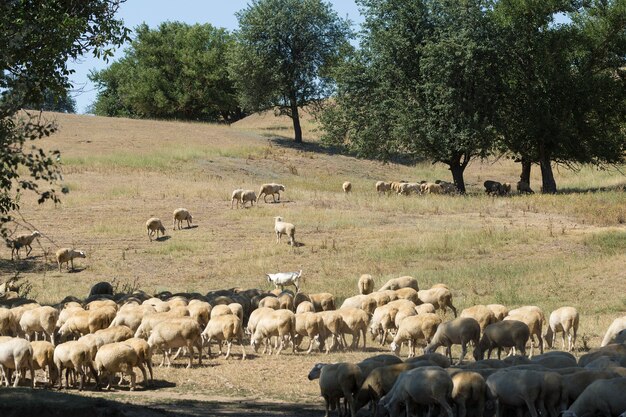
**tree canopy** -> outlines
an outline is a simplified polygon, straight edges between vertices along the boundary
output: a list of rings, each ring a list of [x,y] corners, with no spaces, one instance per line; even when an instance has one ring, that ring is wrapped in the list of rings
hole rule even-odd
[[[40,115],[18,112],[26,106],[40,106],[44,104],[48,93],[60,98],[70,87],[68,61],[79,57],[90,50],[97,57],[112,57],[111,45],[119,45],[127,39],[127,30],[120,20],[115,19],[115,14],[122,0],[47,0],[43,1],[10,1],[0,2],[0,92],[0,230],[5,234],[4,224],[11,219],[11,211],[19,208],[19,193],[25,190],[35,192],[39,197],[39,202],[50,200],[59,201],[55,188],[41,189],[41,185],[54,183],[60,176],[58,161],[59,155],[58,151],[47,152],[31,142],[47,136],[56,130],[56,125],[43,119]],[[19,170],[26,167],[28,174],[24,175]]]
[[[125,52],[125,56],[104,70],[92,73],[89,78],[97,84],[99,93],[92,109],[96,115],[211,121],[233,121],[241,116],[233,85],[228,76],[226,62],[226,53],[233,43],[231,35],[224,29],[216,28],[209,24],[190,25],[178,22],[167,22],[152,30],[145,23],[135,29],[135,37]]]
[[[328,98],[334,87],[331,71],[350,47],[348,41],[351,35],[349,21],[339,18],[330,5],[320,0],[253,0],[247,8],[237,13],[239,28],[236,34],[237,41],[229,57],[229,70],[237,90],[240,102],[247,111],[259,111],[275,107],[293,119],[296,143],[303,141],[299,118],[299,108]]]
[[[365,19],[360,49],[336,71],[337,91],[334,103],[322,117],[326,142],[343,145],[361,155],[386,160],[398,154],[449,165],[456,187],[464,193],[463,171],[471,159],[496,153],[509,155],[523,162],[522,180],[529,182],[530,166],[534,163],[541,165],[543,192],[557,191],[551,167],[556,162],[572,167],[584,163],[603,165],[623,162],[625,149],[626,11],[623,0],[600,0],[581,3],[574,0],[548,0],[540,2],[521,0],[469,0],[459,1],[359,0]],[[554,20],[558,14],[565,14],[570,20],[559,24]]]

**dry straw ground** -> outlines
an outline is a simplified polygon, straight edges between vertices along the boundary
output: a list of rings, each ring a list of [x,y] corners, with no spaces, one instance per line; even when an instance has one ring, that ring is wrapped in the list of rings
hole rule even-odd
[[[284,119],[257,115],[229,127],[203,124],[130,120],[71,115],[48,114],[58,120],[60,131],[45,142],[47,147],[61,149],[65,184],[70,191],[61,205],[38,205],[28,196],[22,202],[22,216],[44,234],[28,259],[11,263],[9,249],[0,249],[0,271],[5,278],[17,271],[33,284],[32,296],[47,304],[69,295],[83,297],[97,281],[137,282],[143,291],[199,291],[235,287],[268,287],[264,273],[303,269],[305,292],[330,291],[340,300],[355,293],[359,274],[372,273],[378,284],[401,275],[414,275],[424,289],[440,281],[452,287],[455,305],[461,309],[477,303],[501,303],[511,307],[527,304],[540,305],[547,313],[559,306],[573,305],[582,313],[579,345],[597,346],[610,320],[626,311],[626,178],[618,172],[585,168],[577,172],[557,170],[556,175],[562,194],[492,198],[484,195],[481,184],[486,178],[516,183],[519,166],[505,159],[473,163],[467,170],[469,196],[379,197],[374,190],[375,180],[450,179],[444,166],[427,164],[412,166],[379,163],[338,155],[314,142],[300,147],[291,146],[289,125]],[[158,389],[148,391],[89,394],[189,413],[236,409],[242,415],[248,404],[283,402],[285,408],[297,403],[300,415],[312,407],[322,409],[317,384],[305,378],[312,364],[319,361],[357,360],[367,354],[355,353],[304,356],[287,353],[278,357],[252,356],[250,361],[212,359],[199,369],[157,369]],[[263,182],[281,182],[287,187],[281,205],[260,203],[252,209],[230,210],[230,192],[237,187],[257,189]],[[52,255],[57,247],[73,246],[87,251],[87,258],[76,260],[76,273],[59,273]],[[303,244],[295,248],[274,244],[273,217],[279,215],[297,226],[296,240]],[[149,243],[144,221],[153,215],[163,219],[169,239]],[[172,231],[172,211],[180,206],[191,210],[196,228]],[[319,133],[310,122],[305,127],[305,138],[314,139]],[[353,183],[353,194],[344,195],[340,185],[347,179]],[[534,172],[533,187],[538,188],[538,172]]]

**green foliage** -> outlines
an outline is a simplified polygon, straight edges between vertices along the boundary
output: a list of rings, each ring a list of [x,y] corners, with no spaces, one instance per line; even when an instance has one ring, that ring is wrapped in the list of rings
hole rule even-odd
[[[397,154],[426,158],[447,164],[452,171],[454,180],[460,191],[464,192],[463,171],[473,157],[488,155],[495,137],[493,122],[497,100],[497,94],[501,84],[498,71],[499,62],[495,41],[496,33],[490,18],[490,3],[482,1],[425,1],[391,0],[385,1],[361,0],[366,21],[361,51],[350,59],[337,73],[338,92],[335,105],[322,116],[322,122],[327,133],[324,140],[331,143],[344,145],[361,155],[387,160]]]
[[[228,78],[225,62],[227,50],[233,46],[232,36],[224,29],[205,24],[190,25],[178,22],[167,22],[152,30],[145,23],[136,28],[136,35],[124,57],[106,69],[91,74],[90,79],[96,83],[100,90],[92,109],[95,114],[109,116],[127,116],[147,118],[217,121],[234,121],[242,116],[236,99],[232,82]]]
[[[67,91],[59,95],[47,89],[44,93],[43,103],[27,103],[23,105],[24,108],[29,109],[35,109],[45,111],[49,111],[67,113],[76,113],[76,102],[74,98],[69,95]]]
[[[67,97],[67,92],[71,86],[68,76],[73,72],[67,68],[67,62],[89,51],[98,57],[106,58],[113,55],[109,43],[119,45],[127,39],[127,32],[121,21],[113,18],[122,0],[47,0],[38,2],[22,1],[0,2],[0,9],[0,115],[0,231],[6,235],[5,223],[11,220],[10,212],[19,209],[19,196],[22,191],[30,191],[38,194],[40,204],[47,200],[59,201],[55,189],[40,189],[42,185],[53,183],[59,178],[58,151],[47,152],[31,143],[56,131],[56,125],[37,115],[17,112],[24,107],[44,108],[49,97]],[[20,176],[20,168],[26,168],[28,176]]]
[[[298,107],[316,103],[328,97],[333,90],[331,71],[349,48],[348,40],[351,35],[349,22],[338,17],[329,4],[319,0],[253,0],[247,8],[237,13],[239,24],[237,42],[230,55],[229,62],[229,71],[238,91],[240,103],[248,111],[259,111],[274,107],[293,119],[296,143],[303,141],[299,120]]]

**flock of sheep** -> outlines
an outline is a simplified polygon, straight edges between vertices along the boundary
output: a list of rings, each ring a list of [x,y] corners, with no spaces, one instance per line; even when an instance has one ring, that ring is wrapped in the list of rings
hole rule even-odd
[[[358,363],[317,363],[307,378],[318,381],[328,417],[330,409],[354,417],[357,411],[369,404],[373,415],[407,416],[415,414],[501,416],[513,413],[532,416],[626,416],[626,316],[614,320],[599,347],[577,359],[573,356],[580,316],[574,307],[560,307],[547,317],[537,305],[510,309],[498,304],[472,306],[457,313],[450,288],[442,283],[421,291],[415,278],[407,276],[392,279],[375,292],[373,277],[363,274],[357,282],[358,294],[348,298],[337,308],[336,298],[330,293],[307,294],[301,291],[302,271],[267,275],[267,281],[277,287],[271,291],[233,288],[206,293],[162,293],[152,296],[140,291],[130,294],[114,294],[110,283],[98,283],[85,300],[69,297],[55,306],[43,306],[31,300],[13,299],[9,308],[0,308],[0,368],[5,386],[18,386],[28,370],[31,388],[36,385],[35,369],[44,371],[39,376],[44,384],[63,386],[63,369],[66,387],[78,385],[81,391],[92,378],[97,390],[106,378],[108,388],[115,384],[115,375],[129,376],[131,391],[136,387],[135,367],[141,371],[145,387],[153,378],[152,356],[161,352],[161,366],[170,365],[173,357],[186,356],[188,368],[213,356],[212,347],[228,360],[233,342],[241,346],[241,360],[246,359],[246,343],[256,352],[263,346],[263,354],[279,354],[289,346],[295,355],[306,338],[305,354],[366,349],[368,337],[389,353],[372,356]],[[392,192],[402,195],[456,193],[454,185],[444,181],[414,183],[378,181],[375,189],[380,194]],[[257,195],[253,190],[234,189],[230,206],[244,207],[270,195],[278,203],[284,184],[264,184]],[[36,231],[12,239],[12,258],[24,247],[30,255],[32,241],[42,235]],[[85,257],[85,252],[64,247],[55,253],[60,271],[63,262],[73,269],[73,258]],[[275,216],[277,244],[285,234],[295,246],[295,226]],[[191,227],[193,220],[189,210],[180,207],[173,212],[173,228]],[[152,218],[145,222],[149,240],[166,232],[161,219]],[[511,191],[511,184],[485,181],[485,192],[503,196]],[[561,333],[563,350],[544,351],[545,346],[555,348],[556,333]],[[517,183],[518,192],[532,192],[526,183]],[[352,184],[346,181],[341,187],[346,194],[352,192]],[[454,361],[452,346],[461,346],[460,356]],[[449,309],[455,318],[446,321]],[[422,355],[415,354],[418,347],[423,349]],[[470,348],[473,360],[466,360]],[[284,289],[294,285],[295,292]]]
[[[200,294],[172,294],[167,292],[151,296],[140,291],[130,294],[114,294],[110,283],[97,283],[86,300],[69,297],[55,306],[42,306],[30,300],[14,299],[12,308],[0,308],[0,367],[5,385],[18,386],[28,370],[32,388],[35,384],[35,370],[45,370],[44,383],[63,385],[63,369],[66,387],[77,384],[82,390],[90,377],[98,389],[105,378],[110,389],[118,373],[129,376],[131,391],[136,385],[135,367],[141,371],[146,387],[152,378],[152,355],[162,352],[161,366],[175,356],[187,355],[187,368],[212,356],[212,344],[222,356],[222,344],[226,343],[225,359],[230,358],[232,343],[240,344],[242,360],[246,358],[246,343],[255,351],[278,355],[289,346],[295,355],[306,338],[306,353],[366,349],[368,336],[390,354],[378,354],[358,363],[315,364],[308,379],[319,379],[320,390],[325,402],[327,416],[330,409],[348,410],[352,416],[369,402],[374,415],[399,416],[417,410],[437,410],[448,415],[505,415],[506,410],[545,416],[619,415],[626,411],[625,395],[613,395],[616,389],[626,389],[626,316],[616,319],[607,331],[601,346],[577,359],[570,353],[575,346],[580,314],[572,306],[553,311],[547,320],[538,306],[525,306],[510,310],[502,305],[471,306],[457,314],[450,289],[442,283],[421,291],[415,278],[408,276],[391,279],[376,292],[371,275],[362,275],[358,281],[358,294],[348,298],[338,307],[332,293],[307,294],[301,291],[302,271],[266,275],[276,288],[271,291],[235,288]],[[557,332],[562,334],[562,349],[544,353],[544,343],[553,348]],[[461,352],[454,365],[451,347],[460,344]],[[471,344],[473,361],[464,360]],[[416,357],[415,348],[423,347],[423,354]],[[455,318],[446,321],[449,309]],[[284,288],[293,284],[296,293]],[[525,356],[530,342],[530,358]],[[442,346],[445,354],[435,353]],[[498,359],[490,358],[495,349]]]

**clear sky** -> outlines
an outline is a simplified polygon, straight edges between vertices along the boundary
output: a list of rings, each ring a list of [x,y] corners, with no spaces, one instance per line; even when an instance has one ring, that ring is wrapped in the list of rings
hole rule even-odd
[[[166,21],[182,21],[190,24],[201,23],[209,23],[217,27],[223,27],[229,30],[235,30],[238,25],[235,13],[247,6],[248,0],[128,0],[119,8],[118,17],[124,20],[126,26],[132,29],[144,22],[153,28]],[[71,63],[70,67],[76,71],[71,78],[75,89],[72,93],[77,103],[77,109],[78,113],[84,113],[87,107],[95,100],[96,94],[94,85],[86,78],[92,69],[100,70],[109,66],[104,61],[96,59],[91,56],[86,56],[79,62]],[[349,18],[352,22],[357,24],[362,21],[354,0],[332,0],[333,7],[340,17]],[[123,56],[123,46],[115,53],[115,60]]]

